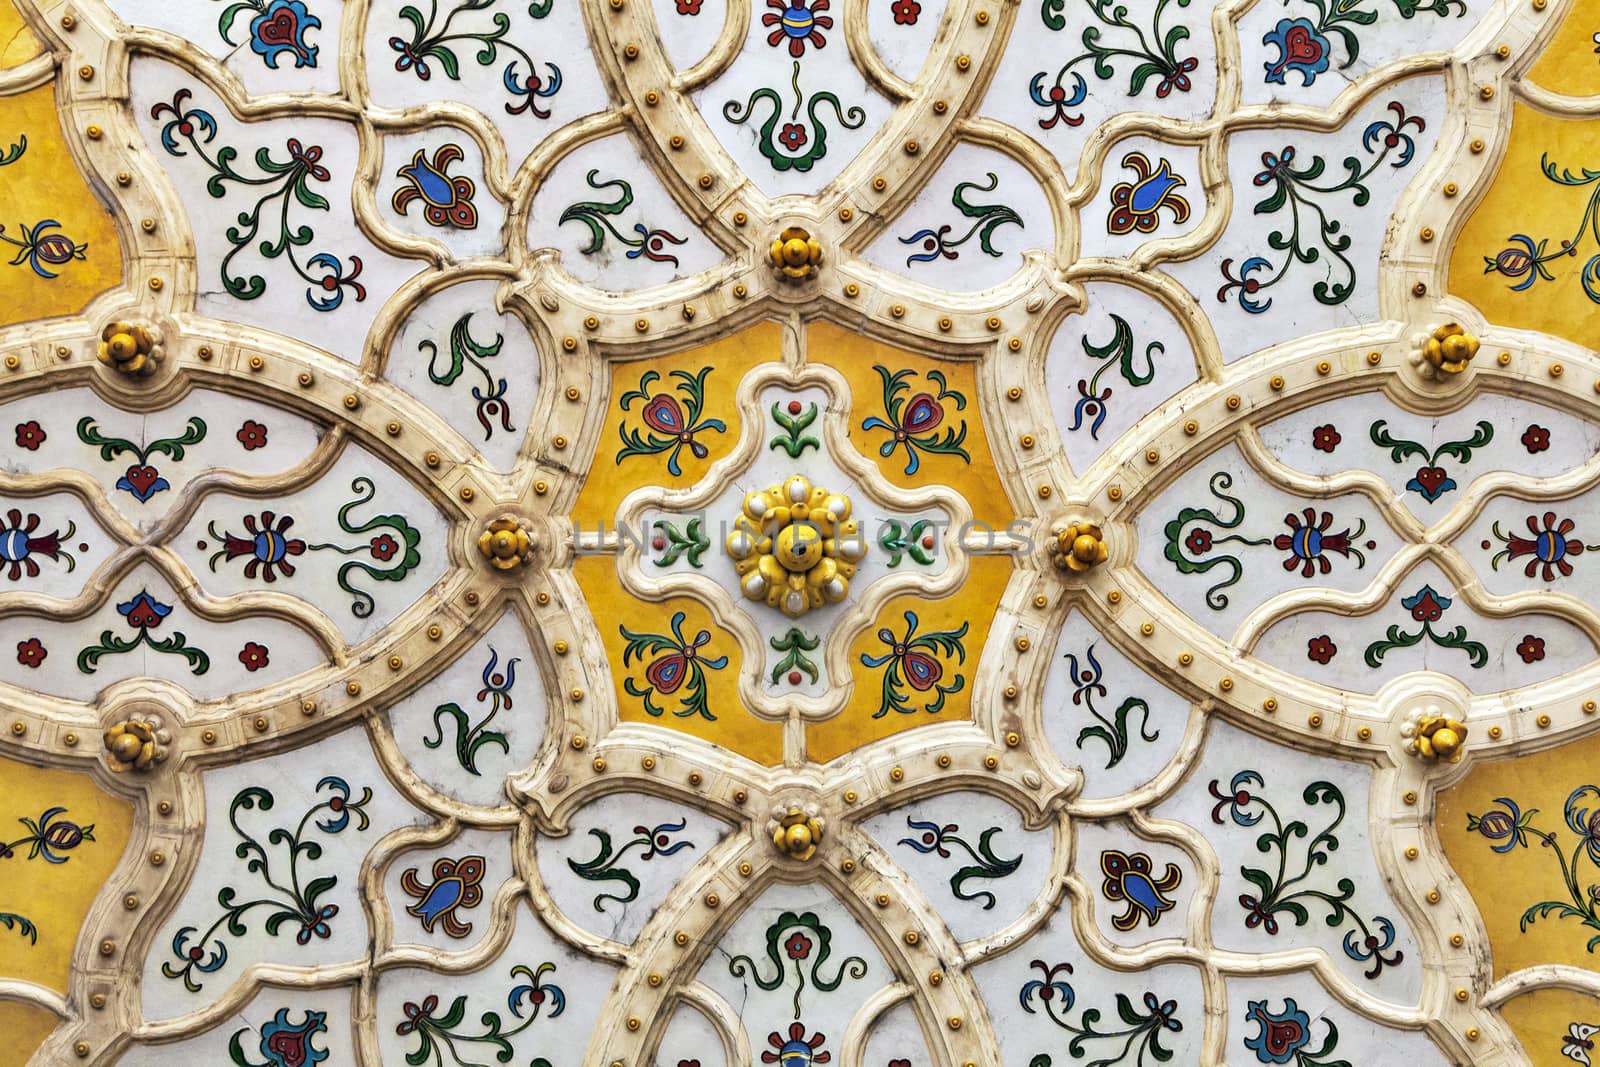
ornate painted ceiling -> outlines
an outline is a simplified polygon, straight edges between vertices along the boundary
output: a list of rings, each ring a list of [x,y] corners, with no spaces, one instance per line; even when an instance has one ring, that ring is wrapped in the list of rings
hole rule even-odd
[[[1155,1064],[1587,1064],[1600,1057],[1600,621],[1591,594],[1600,527],[1600,0],[750,0],[0,0],[0,950],[0,1063],[470,1067],[1144,1067]]]

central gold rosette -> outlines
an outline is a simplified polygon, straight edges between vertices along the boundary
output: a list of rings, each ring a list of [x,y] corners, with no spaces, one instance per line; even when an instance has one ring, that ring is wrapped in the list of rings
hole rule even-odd
[[[850,580],[868,548],[852,515],[849,497],[812,484],[803,475],[793,475],[784,482],[747,495],[726,546],[741,578],[740,589],[748,599],[763,601],[795,619],[814,608],[846,599]]]

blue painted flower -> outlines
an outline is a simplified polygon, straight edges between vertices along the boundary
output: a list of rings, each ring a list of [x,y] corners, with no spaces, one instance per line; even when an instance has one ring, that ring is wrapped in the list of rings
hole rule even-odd
[[[1502,854],[1509,853],[1519,845],[1526,847],[1526,829],[1537,809],[1531,809],[1524,813],[1516,802],[1506,797],[1496,798],[1495,802],[1506,810],[1490,810],[1479,816],[1468,813],[1467,831],[1479,833],[1491,842],[1500,842],[1491,847],[1494,852]]]
[[[160,603],[145,590],[142,591],[129,601],[116,605],[116,609],[127,621],[130,626],[142,629],[156,628],[173,610],[171,605]]]
[[[1291,69],[1302,76],[1302,86],[1311,86],[1317,74],[1324,72],[1329,68],[1330,41],[1316,30],[1316,26],[1307,18],[1281,19],[1275,29],[1265,34],[1262,39],[1263,43],[1277,47],[1279,54],[1276,60],[1265,63],[1265,82],[1285,84],[1285,73]]]
[[[1591,784],[1581,786],[1570,794],[1564,806],[1565,819],[1570,829],[1579,836],[1591,862],[1600,865],[1600,806],[1593,809],[1577,807],[1578,802],[1588,797],[1600,798],[1600,787]]]
[[[1219,789],[1219,780],[1212,780],[1209,787],[1210,794],[1219,802],[1213,806],[1212,820],[1220,825],[1222,821],[1222,812],[1226,808],[1237,825],[1245,827],[1253,826],[1262,819],[1262,813],[1245,810],[1254,798],[1247,787],[1251,785],[1262,786],[1265,780],[1257,773],[1251,770],[1241,770],[1232,778],[1226,794]]]
[[[252,51],[261,55],[266,66],[277,70],[279,57],[286,51],[292,55],[295,67],[315,67],[318,47],[307,43],[305,36],[308,30],[321,27],[320,19],[309,13],[303,0],[272,0],[251,20],[250,28]]]
[[[26,263],[38,277],[48,280],[56,278],[59,273],[51,269],[76,260],[81,261],[86,259],[87,244],[76,243],[67,234],[47,231],[59,230],[60,223],[53,219],[45,219],[30,227],[23,223],[21,239],[5,235],[5,226],[0,224],[0,240],[16,247],[18,251],[9,264],[16,266]]]
[[[1413,620],[1426,623],[1439,620],[1444,612],[1452,605],[1453,599],[1438,593],[1426,584],[1410,597],[1403,598],[1401,603],[1411,614]]]
[[[1310,1041],[1310,1019],[1307,1013],[1299,1009],[1294,998],[1285,998],[1283,1010],[1277,1013],[1269,1012],[1266,1001],[1249,1001],[1246,1019],[1257,1023],[1259,1028],[1256,1036],[1244,1038],[1244,1045],[1254,1052],[1258,1061],[1265,1064],[1288,1064]]]
[[[514,60],[503,71],[503,85],[514,96],[522,98],[521,102],[514,104],[508,103],[504,105],[507,114],[529,113],[540,119],[548,119],[551,111],[538,107],[536,100],[553,96],[561,88],[562,76],[559,67],[553,63],[547,63],[550,74],[547,80],[531,70],[525,81],[517,72],[517,64]]]
[[[328,818],[318,820],[317,827],[325,833],[339,833],[348,826],[352,811],[358,819],[358,831],[367,829],[370,821],[364,807],[372,798],[371,788],[364,788],[362,797],[354,802],[350,800],[350,787],[344,779],[336,776],[325,776],[316,784],[318,792],[326,789],[335,794],[322,803],[330,813]]]
[[[288,1022],[288,1009],[280,1008],[272,1020],[260,1028],[259,1052],[268,1061],[260,1067],[311,1067],[326,1060],[329,1054],[326,1049],[317,1049],[312,1042],[315,1037],[326,1032],[325,1013],[307,1010],[298,1024]],[[245,1030],[236,1034],[232,1044],[237,1044],[241,1036],[249,1031]],[[235,1062],[244,1062],[242,1055],[235,1055]]]
[[[1164,913],[1176,907],[1176,902],[1167,896],[1181,884],[1181,870],[1169,862],[1161,878],[1154,877],[1151,859],[1146,853],[1126,853],[1119,850],[1104,850],[1101,855],[1101,870],[1104,877],[1102,893],[1109,901],[1124,901],[1129,906],[1124,914],[1112,917],[1113,926],[1120,931],[1133,930],[1142,919],[1153,927]]]

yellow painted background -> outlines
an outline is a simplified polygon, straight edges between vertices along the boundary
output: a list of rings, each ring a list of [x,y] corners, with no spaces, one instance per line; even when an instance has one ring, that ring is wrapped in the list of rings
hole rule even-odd
[[[0,929],[0,976],[18,977],[66,993],[70,960],[80,929],[95,895],[117,865],[129,839],[134,805],[101,791],[90,775],[66,770],[39,768],[0,758],[0,840],[12,842],[29,835],[18,819],[25,817],[37,820],[50,807],[65,807],[62,817],[85,827],[93,825],[94,838],[62,854],[67,862],[53,865],[42,858],[27,860],[27,847],[19,847],[11,858],[0,860],[0,911],[24,914],[38,926],[37,945],[14,930]]]
[[[698,482],[712,465],[733,451],[740,436],[742,423],[736,401],[738,384],[748,370],[761,363],[782,360],[782,331],[777,323],[763,322],[730,336],[670,356],[614,363],[603,429],[587,477],[573,511],[574,522],[591,529],[597,522],[614,523],[619,502],[630,492],[646,484],[682,489]],[[683,403],[671,372],[678,369],[692,374],[708,365],[714,368],[706,377],[701,418],[718,418],[727,424],[725,432],[704,431],[695,438],[708,449],[705,459],[696,458],[687,446],[678,453],[682,474],[674,478],[667,469],[668,454],[627,456],[619,460],[615,458],[622,445],[618,429],[620,423],[647,433],[639,413],[644,402],[634,400],[626,413],[618,407],[623,394],[637,388],[641,376],[653,369],[661,375],[647,391],[652,394],[668,392]]]
[[[973,361],[924,358],[873,340],[832,323],[818,321],[809,326],[806,338],[806,361],[831,366],[847,379],[852,395],[848,436],[860,453],[877,464],[887,481],[906,489],[936,484],[949,485],[968,500],[976,519],[1001,530],[1016,515],[1008,503],[982,423]],[[906,475],[904,449],[882,458],[878,451],[890,432],[860,428],[870,416],[885,417],[882,380],[873,368],[877,363],[894,370],[909,368],[918,371],[903,399],[928,388],[925,372],[936,369],[945,375],[950,389],[962,394],[967,402],[965,410],[956,413],[953,402],[945,400],[946,421],[936,429],[940,434],[958,418],[967,421],[967,434],[962,446],[971,455],[970,463],[952,455],[920,453],[920,467],[914,475]]]
[[[1589,228],[1578,231],[1593,187],[1568,187],[1549,181],[1541,171],[1541,157],[1546,154],[1559,167],[1576,173],[1600,167],[1600,120],[1557,119],[1520,103],[1513,108],[1513,124],[1508,149],[1486,198],[1477,205],[1452,249],[1449,265],[1449,291],[1472,302],[1493,323],[1550,333],[1592,348],[1600,334],[1600,305],[1587,297],[1578,278],[1588,258],[1600,253],[1600,242]],[[1575,239],[1578,253],[1545,264],[1555,280],[1538,279],[1529,289],[1515,293],[1510,286],[1526,279],[1507,279],[1502,273],[1485,273],[1484,257],[1493,257],[1510,245],[1509,236],[1521,233],[1537,241],[1548,238],[1547,251],[1558,249],[1562,241]],[[1591,42],[1584,57],[1591,66],[1600,67]]]
[[[24,22],[20,13],[13,0],[0,0],[0,68],[16,66],[39,53],[39,43]]]
[[[87,247],[85,261],[72,260],[52,269],[59,276],[50,280],[40,277],[25,263],[11,265],[20,249],[0,241],[0,326],[72,313],[84,307],[93,297],[122,279],[120,242],[112,218],[85,183],[63,138],[52,84],[23,93],[0,98],[0,154],[26,134],[26,152],[14,162],[0,169],[0,220],[8,237],[22,238],[22,225],[32,226],[47,218],[60,222],[58,232]],[[0,41],[5,40],[5,10],[0,7]]]
[[[826,762],[876,740],[931,723],[970,720],[974,676],[1012,566],[1008,556],[972,556],[968,578],[952,597],[933,601],[916,596],[897,597],[888,602],[872,624],[850,646],[850,663],[855,685],[850,700],[836,717],[806,727],[807,755],[813,761]],[[965,675],[967,681],[961,692],[948,695],[944,706],[936,715],[920,711],[907,715],[892,710],[877,719],[872,717],[881,705],[882,668],[872,669],[861,664],[861,655],[878,656],[888,651],[877,636],[879,628],[886,628],[897,636],[904,636],[906,624],[903,614],[909,609],[918,615],[917,633],[958,629],[964,621],[970,624],[962,642],[967,654],[964,664],[955,662],[954,656],[936,656],[945,669],[942,681],[948,684],[956,671]],[[904,687],[912,697],[922,696],[919,709],[932,695]]]

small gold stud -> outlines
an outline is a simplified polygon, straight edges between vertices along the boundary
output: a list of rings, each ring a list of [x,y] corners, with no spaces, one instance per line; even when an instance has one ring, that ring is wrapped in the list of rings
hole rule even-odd
[[[983,761],[985,768],[991,771],[997,769],[999,762],[998,758],[992,754],[985,757]]]

